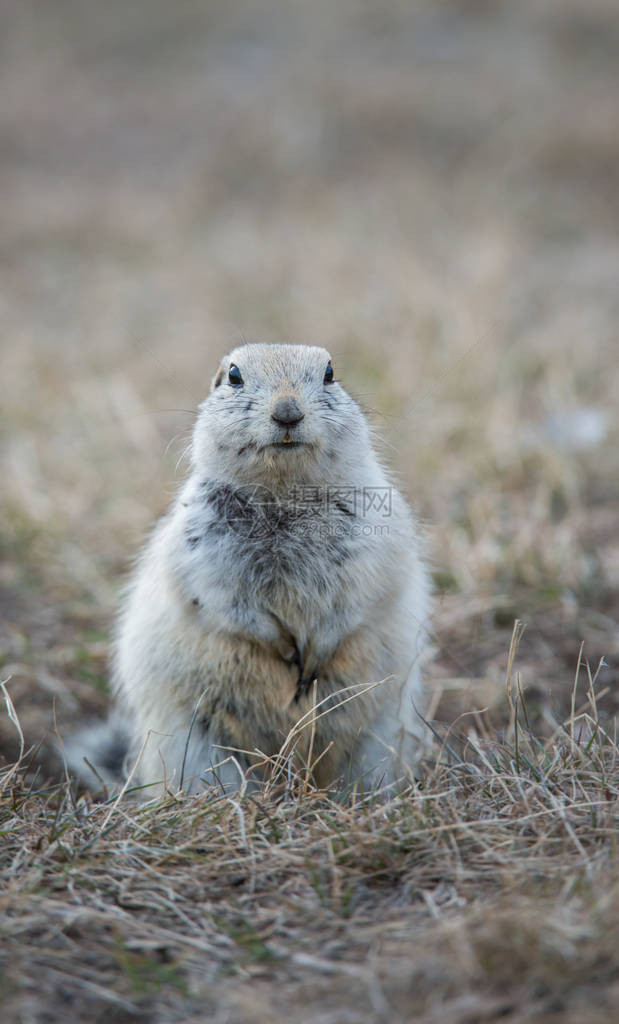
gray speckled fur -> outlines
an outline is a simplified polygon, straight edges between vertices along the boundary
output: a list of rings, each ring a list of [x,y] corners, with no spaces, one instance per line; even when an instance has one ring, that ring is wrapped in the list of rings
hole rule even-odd
[[[414,766],[422,747],[423,729],[413,706],[424,707],[419,666],[429,599],[426,573],[420,557],[418,529],[409,510],[377,459],[365,416],[339,383],[323,383],[329,354],[317,347],[257,344],[239,347],[223,360],[210,393],[200,408],[193,436],[191,473],[171,508],[155,528],[130,582],[118,628],[114,673],[119,705],[131,734],[132,757],[149,736],[138,770],[142,783],[184,788],[195,791],[216,777],[225,788],[237,787],[245,770],[263,755],[275,756],[295,722],[308,711],[314,677],[318,700],[330,699],[330,712],[317,721],[312,756],[328,751],[315,769],[318,784],[328,785],[343,777],[394,781]],[[276,400],[293,395],[305,417],[288,431],[298,445],[281,446],[287,429],[270,416]],[[387,519],[379,508],[359,513],[364,488],[392,488],[392,509]],[[318,487],[311,508],[298,499],[298,487]],[[231,362],[240,368],[244,385],[234,388],[227,380]],[[339,690],[357,686],[359,694],[343,705]],[[296,749],[302,760],[310,733],[305,729]],[[350,489],[335,501],[334,488]],[[258,767],[249,776],[260,779]]]

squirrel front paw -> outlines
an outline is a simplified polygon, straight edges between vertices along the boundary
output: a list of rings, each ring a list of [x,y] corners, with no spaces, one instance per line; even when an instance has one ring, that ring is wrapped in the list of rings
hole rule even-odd
[[[269,618],[274,628],[274,632],[271,645],[280,658],[288,665],[297,665],[302,672],[302,659],[297,642],[294,636],[281,620],[274,614],[269,612]]]
[[[313,684],[324,672],[328,664],[337,651],[337,639],[326,631],[322,633],[316,633],[312,635],[306,644],[299,662],[300,669],[295,697],[297,701],[308,694]]]

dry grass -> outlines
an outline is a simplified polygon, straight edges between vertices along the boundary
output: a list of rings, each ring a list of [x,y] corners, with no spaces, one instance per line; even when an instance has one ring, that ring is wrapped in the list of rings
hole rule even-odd
[[[477,0],[284,3],[280,0],[95,2],[25,0],[0,5],[0,310],[3,356],[0,384],[0,662],[27,752],[38,747],[39,775],[21,768],[5,779],[2,797],[2,1017],[21,1022],[63,1019],[352,1022],[377,1019],[606,1021],[616,1000],[617,898],[612,832],[619,639],[619,456],[617,331],[619,258],[616,6],[611,0],[493,3]],[[109,632],[127,564],[184,469],[175,465],[218,357],[240,337],[322,343],[385,437],[385,454],[427,525],[438,595],[428,676],[439,763],[420,788],[385,804],[332,804],[323,793],[266,793],[259,799],[175,798],[153,807],[72,802],[48,739],[106,711]],[[21,740],[13,720],[0,716],[3,771],[18,760]],[[513,621],[528,622],[515,656],[509,700],[505,682]]]
[[[280,1021],[373,1020],[483,1021],[488,1020],[607,1021],[617,996],[616,958],[619,903],[616,817],[618,748],[597,718],[595,680],[590,675],[569,719],[543,744],[529,731],[516,680],[508,678],[513,716],[505,737],[468,736],[463,757],[450,757],[448,737],[419,784],[390,799],[330,798],[294,775],[254,796],[225,797],[212,791],[194,799],[179,795],[141,805],[114,796],[101,803],[74,799],[68,786],[41,788],[14,765],[2,777],[2,871],[6,886],[0,904],[0,929],[6,938],[2,958],[5,1019],[188,1020]]]

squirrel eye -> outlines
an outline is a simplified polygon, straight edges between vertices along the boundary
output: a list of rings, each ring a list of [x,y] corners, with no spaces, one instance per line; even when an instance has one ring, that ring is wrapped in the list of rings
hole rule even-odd
[[[325,371],[324,379],[324,383],[327,384],[332,383],[334,379],[334,373],[331,362],[329,362]]]
[[[228,378],[229,383],[234,387],[239,387],[243,385],[243,379],[240,371],[236,364],[231,364],[229,369]]]

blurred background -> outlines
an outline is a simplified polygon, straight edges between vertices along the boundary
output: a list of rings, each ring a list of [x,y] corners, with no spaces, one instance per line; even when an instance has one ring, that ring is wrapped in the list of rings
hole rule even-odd
[[[0,655],[28,744],[58,723],[61,730],[106,707],[108,642],[122,578],[152,519],[164,509],[185,469],[179,457],[220,355],[242,339],[322,344],[332,351],[336,370],[385,436],[384,454],[427,527],[437,594],[431,666],[435,718],[447,722],[459,711],[488,706],[496,724],[502,723],[506,656],[515,617],[528,622],[517,664],[538,728],[548,731],[568,706],[581,640],[593,672],[606,657],[597,681],[607,715],[616,707],[619,595],[618,466],[619,146],[619,20],[613,0],[443,0],[314,0],[310,3],[134,0],[4,0],[0,5],[0,248],[1,398]],[[16,733],[7,718],[0,726],[3,751],[11,757]]]

